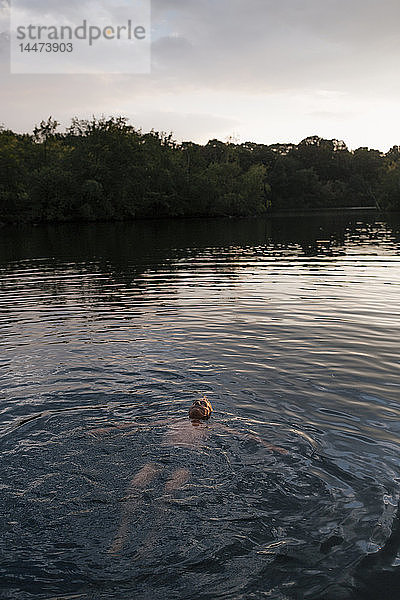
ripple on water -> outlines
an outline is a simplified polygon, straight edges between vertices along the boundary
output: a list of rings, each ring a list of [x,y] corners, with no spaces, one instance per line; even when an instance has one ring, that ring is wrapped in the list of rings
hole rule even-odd
[[[152,224],[123,228],[119,237],[102,235],[100,244],[91,238],[90,227],[82,237],[94,246],[64,243],[62,236],[31,256],[10,256],[3,247],[0,268],[0,325],[2,332],[0,387],[0,440],[2,456],[0,499],[4,514],[0,544],[2,589],[6,598],[130,598],[277,598],[350,598],[358,579],[366,589],[375,590],[371,572],[378,576],[396,562],[399,449],[398,357],[400,271],[398,230],[382,222],[352,224],[331,231],[325,222],[306,240],[299,229],[279,222],[265,226],[253,220],[251,226],[230,224],[229,237],[221,243],[219,229],[199,233],[200,224],[175,225],[178,235],[156,231],[147,247],[136,227],[152,231]],[[215,406],[208,439],[195,451],[161,445],[169,417],[185,417],[190,399],[206,392]],[[132,479],[148,464],[155,466],[154,477],[132,487]],[[109,553],[120,533],[124,551]],[[288,452],[269,451],[257,437]],[[373,563],[366,568],[362,559],[370,552]],[[109,239],[118,239],[123,246],[116,251]],[[174,472],[181,486],[168,483]],[[23,247],[30,253],[29,236]]]

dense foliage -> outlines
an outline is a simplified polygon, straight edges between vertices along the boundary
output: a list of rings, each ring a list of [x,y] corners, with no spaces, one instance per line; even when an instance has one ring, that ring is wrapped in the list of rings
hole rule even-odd
[[[275,210],[356,206],[376,206],[387,209],[400,209],[400,149],[396,146],[386,154],[365,148],[350,152],[343,142],[310,137],[297,144],[283,144],[267,145],[251,143],[241,144],[211,140],[205,146],[189,142],[176,143],[171,135],[155,132],[143,133],[130,125],[124,117],[85,120],[74,119],[65,133],[57,133],[58,123],[51,118],[37,126],[30,136],[0,128],[0,222],[38,222],[42,221],[130,219],[142,217],[183,216],[255,215]]]

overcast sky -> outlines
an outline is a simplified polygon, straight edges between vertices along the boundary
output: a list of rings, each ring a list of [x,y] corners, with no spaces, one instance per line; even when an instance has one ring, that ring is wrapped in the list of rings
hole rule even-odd
[[[400,88],[400,0],[152,0],[152,70],[148,75],[10,75],[8,45],[4,32],[0,40],[1,72],[1,104],[0,123],[18,131],[31,131],[35,124],[51,115],[66,126],[72,116],[85,117],[92,115],[126,115],[136,127],[173,132],[177,140],[189,139],[203,143],[212,138],[226,139],[232,135],[241,142],[250,140],[265,143],[292,141],[297,142],[309,135],[343,139],[352,148],[367,146],[385,150],[400,142],[399,110]],[[96,18],[96,2],[65,0],[65,8],[71,11],[78,6],[83,18]],[[40,11],[60,0],[34,0]],[[5,12],[0,29],[6,30]]]

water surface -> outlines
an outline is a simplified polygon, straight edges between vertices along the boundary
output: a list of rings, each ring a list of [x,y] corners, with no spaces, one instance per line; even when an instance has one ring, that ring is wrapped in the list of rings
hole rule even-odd
[[[400,588],[399,559],[399,441],[400,226],[397,219],[354,213],[264,220],[204,220],[9,228],[0,230],[0,367],[1,531],[0,594],[6,599],[217,599],[286,599],[393,598]],[[206,394],[215,407],[206,435],[195,449],[164,446],[168,420],[185,418],[189,404],[200,394]],[[139,487],[131,481],[148,463],[155,466],[155,475]],[[185,470],[190,474],[166,494],[172,476]],[[123,526],[123,550],[109,552]],[[288,451],[269,451],[260,440]]]

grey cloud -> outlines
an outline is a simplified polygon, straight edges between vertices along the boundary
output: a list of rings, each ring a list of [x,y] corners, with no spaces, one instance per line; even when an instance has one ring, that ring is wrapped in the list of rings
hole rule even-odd
[[[13,0],[12,11],[14,7],[21,11],[25,11],[32,15],[37,19],[40,24],[40,18],[54,18],[54,22],[59,22],[61,18],[79,23],[84,19],[90,20],[95,24],[97,19],[103,15],[108,15],[111,17],[124,19],[132,13],[132,17],[136,13],[132,8],[132,2],[134,6],[134,0],[122,0],[117,4],[112,0],[75,0]]]
[[[290,89],[299,85],[324,87],[368,85],[379,70],[380,85],[393,85],[400,53],[398,26],[400,19],[400,5],[397,0],[355,0],[351,2],[343,0],[284,0],[280,2],[268,0],[221,0],[212,3],[198,0],[173,1],[153,0],[154,28],[157,36],[157,23],[163,24],[162,30],[170,29],[168,34],[154,45],[154,67],[156,76],[170,72],[178,85],[192,84],[194,78],[204,85],[232,88],[242,85],[252,90]],[[177,36],[191,51],[177,57]]]
[[[360,127],[360,115],[365,107],[365,130],[368,124],[368,111],[397,102],[400,91],[398,72],[400,45],[398,26],[400,19],[400,2],[396,0],[152,0],[153,71],[150,76],[104,77],[44,76],[2,76],[2,105],[7,112],[1,119],[18,130],[27,129],[50,114],[65,122],[73,115],[107,114],[119,112],[131,116],[134,123],[145,128],[172,129],[178,137],[195,138],[228,134],[237,128],[236,116],[241,130],[252,124],[253,136],[260,129],[255,119],[262,119],[261,103],[265,97],[268,108],[264,121],[284,131],[322,120],[335,127],[341,119],[350,132],[352,124],[351,111],[356,111]],[[95,14],[96,4],[79,0],[23,0],[35,6],[38,13],[49,11],[57,1],[67,12]],[[180,114],[170,99],[175,95],[181,98],[201,98],[196,107],[184,107],[185,114]],[[234,117],[230,120],[213,113],[214,91],[226,99],[226,112]],[[318,89],[347,93],[337,107],[317,95]],[[292,112],[286,120],[279,99],[284,99]],[[257,115],[252,114],[252,100],[260,98]],[[154,112],[140,112],[140,107],[153,106]],[[3,52],[3,69],[7,63],[7,52]],[[2,40],[1,48],[6,51],[6,41]],[[222,100],[219,112],[225,112]],[[125,0],[119,0],[123,9]]]
[[[9,45],[10,37],[8,33],[6,32],[0,32],[0,57],[4,57],[8,58],[9,54]]]
[[[370,91],[374,89],[400,91],[400,80],[397,76],[400,51],[398,24],[400,20],[400,3],[396,0],[152,0],[153,23],[153,81],[157,80],[159,88],[178,92],[199,87],[233,91],[240,89],[253,94],[298,89],[341,89]],[[66,15],[95,18],[97,8],[102,2],[95,4],[90,0],[17,0],[36,9],[37,14],[46,14],[60,6]],[[126,15],[126,2],[114,5],[113,12]]]
[[[86,12],[93,14],[93,3],[89,0],[68,0],[67,2],[64,0],[33,0],[13,0],[12,9],[17,8],[21,11],[25,9],[30,13],[38,16],[39,19],[42,16],[53,16],[56,18],[60,16],[73,16],[85,13]]]
[[[180,65],[186,66],[188,61],[196,57],[193,45],[186,38],[175,36],[177,37],[163,37],[153,43],[152,51],[153,55],[153,66],[157,66],[161,69],[168,64],[169,66],[174,65],[176,67]],[[168,60],[164,60],[166,56]]]

